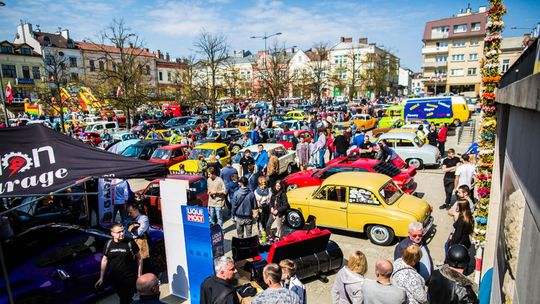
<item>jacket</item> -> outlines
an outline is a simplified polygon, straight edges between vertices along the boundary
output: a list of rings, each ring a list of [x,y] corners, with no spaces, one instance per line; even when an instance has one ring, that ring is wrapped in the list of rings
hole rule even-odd
[[[280,171],[279,164],[279,160],[277,156],[273,155],[272,155],[269,160],[267,170],[267,176],[279,174],[279,169]]]
[[[239,304],[238,298],[231,284],[226,281],[215,276],[211,276],[206,279],[201,285],[200,296],[200,304]]]
[[[426,257],[423,254],[422,260],[415,266],[416,270],[420,273],[426,282],[428,282],[430,274],[433,272],[433,261],[429,249],[423,240],[420,244],[423,252],[426,251],[427,253],[427,258],[429,261],[429,265],[427,265],[422,262]],[[394,253],[394,260],[401,259],[402,251],[413,243],[411,239],[407,237],[399,242],[396,246]]]
[[[258,172],[259,171],[263,170],[265,166],[267,166],[269,160],[268,155],[268,154],[264,149],[262,152],[258,154],[256,159],[255,161]]]
[[[228,187],[231,182],[232,184],[232,177],[234,174],[238,175],[238,171],[234,168],[231,166],[227,165],[226,167],[221,170],[220,176],[223,180],[226,186]]]
[[[281,285],[284,287],[292,291],[297,295],[298,295],[300,302],[298,303],[303,304],[307,303],[306,302],[306,291],[305,287],[301,281],[300,281],[296,275],[294,275],[294,276],[290,278],[289,283],[285,284],[282,280]]]
[[[359,304],[363,303],[363,298],[362,289],[365,279],[363,276],[350,270],[349,268],[345,266],[339,271],[337,275],[331,291],[332,295],[332,304]]]
[[[447,138],[447,127],[443,127],[439,130],[438,135],[438,142],[446,142]]]
[[[457,221],[454,222],[453,227],[454,229],[449,238],[448,243],[448,248],[453,245],[457,244],[461,244],[465,246],[466,248],[470,248],[471,246],[470,237],[468,233],[466,232],[471,231],[472,231],[472,227],[467,227],[467,225],[464,220],[462,216],[459,216],[457,220]]]
[[[239,218],[248,219],[252,219],[253,214],[252,210],[257,208],[257,203],[253,194],[246,186],[237,190],[234,195],[233,200],[231,212],[234,215]]]
[[[422,277],[414,268],[410,267],[400,258],[394,262],[394,268],[393,273],[391,277],[391,283],[396,286],[406,291],[407,297],[407,303],[411,304],[422,303],[427,303],[427,292],[425,288],[425,281]]]
[[[207,184],[208,193],[218,193],[215,195],[209,195],[208,202],[208,207],[223,207],[225,203],[226,192],[226,188],[224,183],[222,179],[218,176],[213,181],[210,177],[209,179],[208,177]]]
[[[271,191],[269,188],[261,189],[258,186],[254,192],[255,198],[257,202],[258,208],[262,208],[263,205],[268,205],[270,202],[272,195]]]
[[[283,190],[276,193],[272,193],[272,196],[270,202],[270,207],[278,210],[278,215],[286,215],[286,214],[290,207],[286,193]]]
[[[449,266],[445,264],[441,268],[434,271],[429,284],[428,295],[429,303],[446,304],[478,303],[477,294],[478,290],[478,286],[472,281],[465,276],[449,268]]]

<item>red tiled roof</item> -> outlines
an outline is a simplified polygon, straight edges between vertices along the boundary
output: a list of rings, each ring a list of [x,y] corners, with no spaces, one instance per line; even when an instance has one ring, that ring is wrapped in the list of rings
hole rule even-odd
[[[120,49],[113,46],[98,44],[81,41],[77,41],[76,44],[79,49],[86,51],[106,52],[111,53],[120,53]],[[134,52],[132,53],[137,55],[150,57],[154,57],[156,55],[150,52],[145,49],[135,48],[126,48],[125,51],[127,53]]]

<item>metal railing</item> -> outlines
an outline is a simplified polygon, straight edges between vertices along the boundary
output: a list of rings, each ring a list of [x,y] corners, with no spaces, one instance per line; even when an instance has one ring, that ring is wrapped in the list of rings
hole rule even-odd
[[[536,39],[521,55],[516,61],[506,72],[502,77],[499,84],[499,88],[503,88],[508,85],[515,82],[520,80],[528,76],[533,74],[538,46],[539,42],[537,37]]]

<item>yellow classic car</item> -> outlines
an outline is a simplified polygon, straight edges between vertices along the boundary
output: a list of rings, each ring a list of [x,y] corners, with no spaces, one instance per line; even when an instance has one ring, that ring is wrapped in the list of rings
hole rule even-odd
[[[369,130],[376,127],[378,120],[378,119],[368,114],[357,114],[353,116],[352,116],[350,120],[348,120],[356,124],[359,130]]]
[[[244,119],[236,119],[231,121],[231,123],[230,127],[233,128],[237,128],[244,132],[247,132],[249,129],[250,120],[248,119],[242,118]]]
[[[180,166],[184,164],[184,171],[191,173],[198,173],[198,158],[201,153],[208,162],[210,155],[214,154],[224,168],[226,165],[227,161],[231,156],[227,145],[223,143],[204,143],[204,144],[197,146],[192,150],[187,159],[181,162],[176,164],[169,167],[169,172],[172,174],[180,174]]]
[[[167,129],[157,129],[159,130],[155,130],[155,132],[157,136],[157,138],[154,138],[152,134],[152,131],[148,132],[148,133],[145,138],[145,139],[149,140],[152,139],[161,139],[169,141],[171,136],[172,136],[172,131]]]
[[[376,173],[360,172],[345,172],[335,174],[328,178],[320,186],[297,188],[286,193],[291,208],[286,217],[286,224],[292,228],[300,229],[309,215],[315,216],[317,225],[361,232],[365,232],[372,243],[380,245],[389,245],[394,241],[394,237],[406,237],[408,233],[408,225],[412,222],[417,221],[423,223],[426,233],[433,225],[432,208],[427,202],[417,197],[403,193],[401,189],[388,176]]]
[[[287,112],[284,118],[286,120],[294,119],[295,120],[303,120],[309,118],[309,115],[304,112],[305,111],[297,110],[293,110],[295,111],[291,111]]]

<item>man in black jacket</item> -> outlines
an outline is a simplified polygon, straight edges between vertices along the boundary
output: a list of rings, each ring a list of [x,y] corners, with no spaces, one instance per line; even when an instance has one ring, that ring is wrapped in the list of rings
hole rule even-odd
[[[334,142],[335,150],[336,148],[334,157],[336,158],[341,156],[345,156],[347,152],[347,150],[349,146],[349,141],[345,135],[341,133],[335,138]]]
[[[239,304],[239,299],[231,283],[237,272],[234,262],[230,257],[223,256],[215,260],[214,267],[216,275],[208,277],[201,285],[200,296],[200,304],[213,304],[217,303],[222,304]]]
[[[450,247],[446,256],[445,263],[441,268],[434,271],[428,286],[428,299],[430,303],[447,304],[462,303],[473,304],[478,303],[477,295],[478,291],[478,286],[463,274],[464,270],[467,266],[470,258],[469,253],[466,247],[460,244],[457,244]]]
[[[248,169],[249,165],[255,165],[255,161],[254,158],[253,158],[250,150],[245,150],[243,155],[239,162],[242,168],[242,176],[246,175],[248,173]]]
[[[430,277],[433,270],[433,262],[428,248],[424,241],[423,242],[424,232],[423,225],[418,222],[411,222],[408,227],[408,237],[400,241],[397,245],[394,252],[394,260],[400,258],[403,250],[412,244],[418,245],[422,251],[422,258],[416,266],[418,273],[424,278],[425,282],[428,282]]]
[[[233,199],[231,213],[236,219],[236,224],[237,234],[239,238],[244,238],[244,229],[247,238],[251,237],[252,233],[253,215],[253,210],[257,208],[257,203],[255,197],[253,193],[248,187],[248,179],[245,175],[239,179],[239,184],[240,188],[234,193]]]

